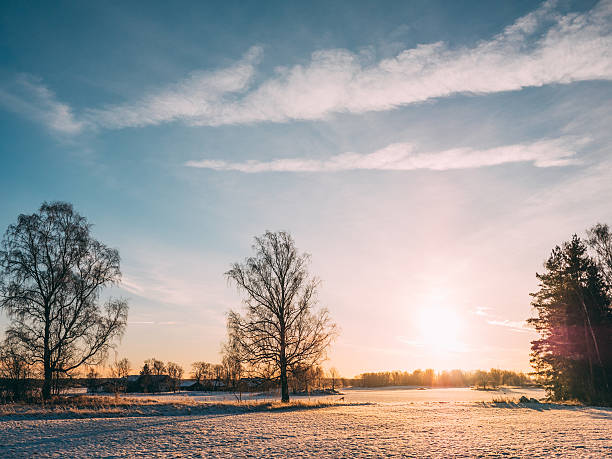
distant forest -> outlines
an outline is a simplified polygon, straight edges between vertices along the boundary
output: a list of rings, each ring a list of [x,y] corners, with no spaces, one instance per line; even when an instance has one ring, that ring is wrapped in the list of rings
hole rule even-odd
[[[471,371],[456,370],[436,372],[432,369],[418,370],[411,372],[393,371],[369,373],[363,373],[353,380],[350,380],[354,386],[365,387],[408,386],[447,387],[475,387],[484,389],[495,388],[502,386],[532,386],[536,383],[525,373],[498,369]]]

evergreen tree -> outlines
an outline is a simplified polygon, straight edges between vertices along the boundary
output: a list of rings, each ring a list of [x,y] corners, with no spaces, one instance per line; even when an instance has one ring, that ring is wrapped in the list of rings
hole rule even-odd
[[[612,314],[608,292],[601,270],[587,252],[587,247],[575,234],[570,241],[556,247],[545,264],[546,273],[536,275],[539,281],[539,291],[530,295],[534,298],[532,304],[537,312],[537,317],[527,320],[541,336],[532,343],[531,361],[536,373],[553,400],[565,400],[575,398],[588,403],[609,403],[612,399],[609,382],[612,371]]]

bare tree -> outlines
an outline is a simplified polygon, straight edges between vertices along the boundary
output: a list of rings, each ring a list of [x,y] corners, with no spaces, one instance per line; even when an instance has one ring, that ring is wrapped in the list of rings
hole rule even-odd
[[[42,395],[45,400],[50,397],[53,381],[66,376],[84,364],[95,365],[102,362],[115,339],[120,338],[125,330],[128,308],[125,300],[110,298],[102,305],[99,301],[101,288],[120,282],[119,253],[92,238],[90,234],[91,225],[66,202],[43,203],[37,213],[30,215],[20,215],[16,224],[10,225],[5,233],[0,252],[0,307],[6,311],[10,319],[7,335],[22,343],[32,356],[32,363],[42,364],[44,380]]]
[[[182,367],[177,364],[173,362],[168,362],[167,367],[167,371],[168,375],[172,380],[174,392],[180,387],[180,383],[183,376],[184,371]]]
[[[319,367],[302,365],[294,365],[290,371],[291,377],[289,380],[293,388],[294,393],[299,392],[310,394],[316,379],[316,374]]]
[[[162,375],[166,373],[166,366],[163,361],[158,360],[154,358],[150,358],[150,359],[145,360],[144,365],[148,367],[151,375]]]
[[[489,380],[492,387],[492,388],[496,389],[500,386],[502,385],[503,379],[503,373],[500,369],[492,368],[489,372]]]
[[[612,287],[612,232],[607,224],[598,223],[588,230],[587,229],[588,240],[588,244],[595,252],[595,257],[603,273],[609,287]]]
[[[241,356],[240,347],[235,337],[231,328],[228,328],[228,341],[223,345],[222,354],[223,355],[222,362],[226,376],[225,379],[226,386],[232,390],[238,401],[242,401],[243,383],[242,379],[244,375],[245,366]]]
[[[300,366],[312,366],[320,361],[336,332],[336,328],[329,317],[327,309],[314,310],[318,280],[308,275],[309,255],[299,253],[290,234],[283,232],[268,232],[256,238],[253,247],[255,255],[246,259],[243,264],[234,263],[226,275],[244,295],[245,315],[232,311],[228,315],[228,327],[238,344],[243,360],[254,366],[273,367],[280,379],[282,402],[289,402],[288,379],[288,370]]]
[[[339,376],[339,372],[338,371],[335,367],[331,367],[329,370],[329,376],[331,380],[332,386],[332,390],[335,390],[335,383]]]
[[[148,376],[152,375],[151,370],[146,360],[141,370],[140,371],[140,376]]]
[[[192,365],[192,377],[196,380],[196,384],[202,384],[205,379],[209,379],[211,371],[211,364],[206,362],[201,361],[199,362],[194,362]]]
[[[214,375],[214,379],[217,381],[221,381],[223,377],[224,368],[222,364],[214,364],[212,367],[212,371]]]
[[[115,380],[115,392],[117,395],[119,391],[125,391],[127,388],[127,379],[129,375],[131,368],[131,363],[126,357],[117,361],[115,361],[111,367],[111,375]]]
[[[477,370],[475,374],[475,384],[477,388],[486,389],[490,381],[489,376],[489,375],[486,371],[478,370]]]
[[[0,345],[0,377],[7,382],[6,388],[14,400],[19,400],[24,399],[28,390],[28,378],[32,377],[33,369],[30,363],[31,358],[28,356],[27,351],[20,343],[13,339],[9,338]]]
[[[131,369],[131,362],[126,358],[124,358],[114,363],[112,369],[111,369],[113,377],[120,379],[123,378],[127,378]]]

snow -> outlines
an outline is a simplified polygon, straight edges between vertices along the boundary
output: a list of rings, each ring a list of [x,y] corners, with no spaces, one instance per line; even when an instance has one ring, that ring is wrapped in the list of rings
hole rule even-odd
[[[216,412],[195,415],[77,419],[29,419],[8,415],[0,418],[0,457],[295,457],[350,457],[449,456],[600,457],[612,455],[612,409],[542,404],[527,405],[495,404],[490,401],[494,398],[516,399],[522,395],[541,399],[542,391],[509,389],[504,392],[483,392],[466,389],[443,389],[421,390],[396,389],[348,389],[343,391],[346,402],[374,402],[367,405],[359,404],[316,409],[243,413],[239,414]],[[221,394],[197,393],[184,395],[165,394],[154,397],[164,401],[180,397],[208,401]]]
[[[438,388],[419,390],[417,386],[397,386],[380,389],[364,388],[357,388],[341,389],[342,396],[309,396],[305,395],[297,396],[292,395],[291,400],[323,400],[338,399],[343,396],[346,401],[361,402],[374,402],[381,403],[427,401],[490,401],[501,398],[518,400],[522,395],[532,398],[544,399],[545,395],[543,389],[531,388],[501,388],[497,390],[483,391],[466,388]],[[232,402],[238,400],[238,395],[230,392],[215,391],[211,392],[197,391],[182,391],[151,394],[137,393],[123,394],[127,398],[139,398],[152,399],[169,402],[179,402],[187,400],[197,402]],[[276,400],[280,399],[280,391],[275,392],[253,393],[242,393],[242,401],[255,401]]]

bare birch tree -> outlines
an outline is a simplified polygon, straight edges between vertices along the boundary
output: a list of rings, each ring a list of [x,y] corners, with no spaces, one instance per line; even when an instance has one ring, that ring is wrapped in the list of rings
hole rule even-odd
[[[176,392],[180,387],[181,381],[184,373],[184,369],[179,365],[173,362],[168,362],[167,367],[168,376],[172,379],[173,391]]]
[[[331,367],[329,370],[329,376],[331,380],[332,386],[332,391],[336,390],[335,389],[335,385],[336,381],[339,377],[339,373],[337,369],[335,367]]]
[[[131,362],[126,358],[124,358],[114,362],[111,367],[111,377],[115,379],[114,384],[115,393],[117,394],[121,391],[127,391],[127,386],[129,373],[131,369]]]
[[[131,363],[127,358],[123,358],[118,361],[114,362],[113,367],[112,365],[111,371],[112,377],[119,379],[124,379],[128,377],[131,369]]]
[[[28,378],[33,377],[33,369],[31,363],[31,358],[21,343],[9,337],[0,344],[0,379],[3,379],[10,394],[13,400],[19,400],[24,399],[29,389]]]
[[[17,223],[9,226],[4,237],[0,251],[0,307],[9,315],[10,323],[6,333],[25,347],[32,357],[32,363],[42,365],[44,380],[42,395],[44,400],[50,397],[53,380],[66,376],[84,364],[95,365],[103,361],[114,340],[122,335],[126,326],[128,307],[125,300],[111,298],[101,305],[99,300],[101,288],[118,283],[121,277],[119,251],[107,247],[90,236],[90,227],[85,218],[74,212],[71,203],[44,203],[36,214],[19,216]]]
[[[283,402],[289,402],[288,371],[301,366],[311,366],[319,362],[325,355],[326,350],[336,333],[336,326],[332,322],[326,309],[314,310],[318,280],[308,274],[309,255],[299,253],[290,234],[283,232],[267,232],[259,237],[255,237],[253,248],[255,255],[246,259],[244,263],[234,263],[226,275],[244,295],[245,314],[231,311],[228,316],[228,329],[231,339],[238,344],[242,361],[255,367],[272,368],[280,381]]]
[[[196,384],[200,385],[204,383],[204,381],[210,379],[211,370],[212,364],[202,361],[192,363],[192,371],[191,376],[196,380]]]
[[[145,359],[144,365],[148,367],[152,375],[158,375],[156,376],[162,375],[166,373],[166,366],[163,361],[159,360],[155,358],[151,358],[146,360]]]
[[[612,232],[607,224],[598,223],[588,230],[587,231],[589,247],[594,250],[596,259],[603,273],[609,288],[612,288]]]

